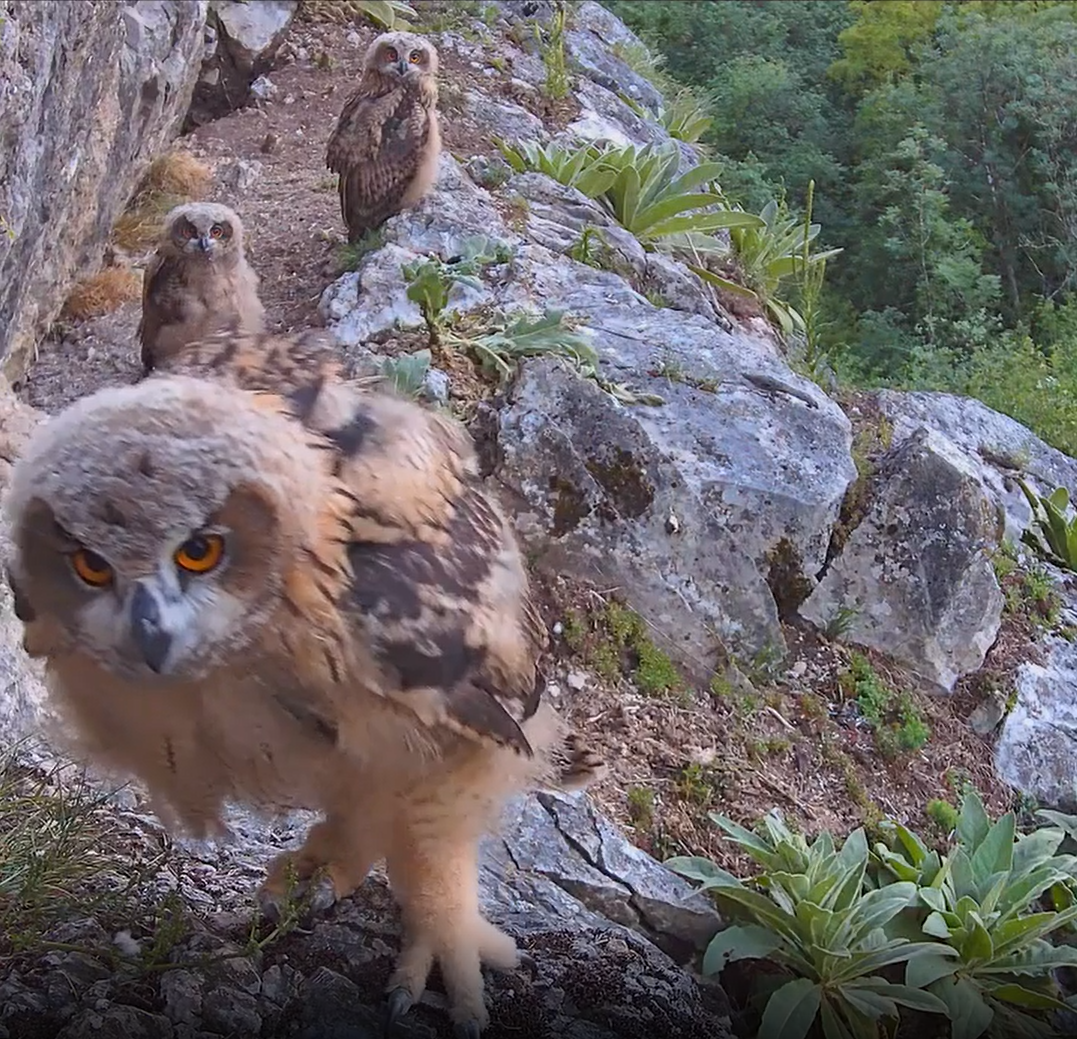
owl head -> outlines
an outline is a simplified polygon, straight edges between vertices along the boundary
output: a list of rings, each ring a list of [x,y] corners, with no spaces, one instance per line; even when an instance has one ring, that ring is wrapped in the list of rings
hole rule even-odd
[[[24,621],[39,621],[57,635],[62,652],[79,655],[124,678],[147,682],[197,679],[235,661],[281,601],[287,575],[316,535],[318,502],[325,502],[319,458],[292,423],[255,397],[195,378],[169,376],[100,391],[75,403],[37,429],[15,467],[6,506],[14,551],[8,563],[9,578]]]
[[[230,207],[221,204],[197,202],[183,204],[174,208],[167,214],[164,224],[164,239],[177,252],[187,257],[203,259],[212,262],[226,256],[237,254],[242,248],[243,230],[240,218]]]
[[[438,68],[438,56],[435,47],[424,37],[408,32],[386,32],[374,39],[367,50],[364,64],[365,70],[373,70],[386,77],[409,80],[436,75]]]

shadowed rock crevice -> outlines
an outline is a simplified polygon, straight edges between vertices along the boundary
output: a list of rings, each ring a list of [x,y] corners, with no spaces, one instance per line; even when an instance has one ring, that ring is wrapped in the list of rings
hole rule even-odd
[[[251,2],[236,0],[209,0],[206,25],[207,44],[202,67],[183,126],[184,134],[259,99],[250,92],[252,83],[273,67],[273,61],[299,5],[298,0],[258,0]]]

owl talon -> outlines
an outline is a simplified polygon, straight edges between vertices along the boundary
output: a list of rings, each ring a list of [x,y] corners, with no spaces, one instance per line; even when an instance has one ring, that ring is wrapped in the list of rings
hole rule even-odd
[[[519,968],[527,972],[530,976],[533,981],[538,973],[538,964],[535,958],[528,953],[521,950],[518,954],[519,962]]]
[[[465,1022],[458,1022],[454,1024],[454,1036],[458,1039],[480,1039],[482,1031],[482,1026],[476,1020],[470,1020]]]
[[[405,987],[397,987],[389,991],[386,1002],[386,1026],[390,1028],[411,1009],[414,1003],[411,993]]]

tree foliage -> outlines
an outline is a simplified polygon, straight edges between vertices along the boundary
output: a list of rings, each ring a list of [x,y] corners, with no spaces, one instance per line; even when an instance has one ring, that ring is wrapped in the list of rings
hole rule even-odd
[[[774,197],[796,210],[815,181],[814,217],[822,226],[821,240],[843,252],[830,263],[823,302],[828,351],[841,376],[850,381],[978,392],[1070,453],[1077,451],[1073,406],[1077,383],[1077,153],[1077,5],[1059,0],[772,0],[707,3],[609,0],[608,5],[663,55],[665,72],[712,98],[711,125],[702,138],[719,170],[722,192],[755,213]],[[1035,400],[1050,389],[1052,401]]]

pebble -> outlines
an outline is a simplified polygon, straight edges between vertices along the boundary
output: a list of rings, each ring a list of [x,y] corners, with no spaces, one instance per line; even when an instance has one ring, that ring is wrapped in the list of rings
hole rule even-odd
[[[258,100],[263,101],[269,100],[276,96],[279,91],[278,86],[270,81],[264,74],[252,82],[249,89],[252,96]]]

